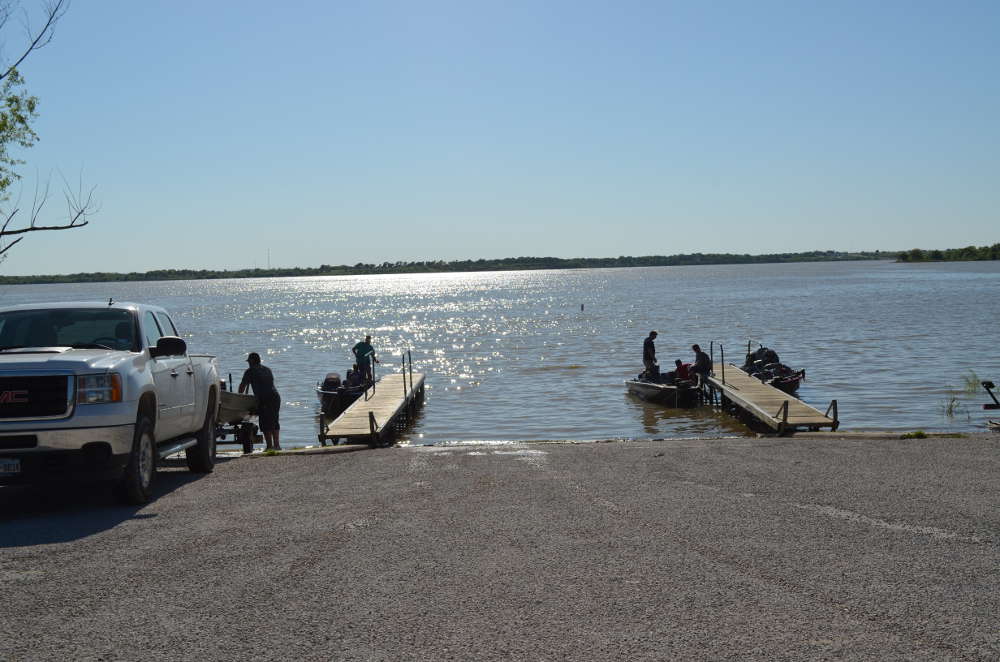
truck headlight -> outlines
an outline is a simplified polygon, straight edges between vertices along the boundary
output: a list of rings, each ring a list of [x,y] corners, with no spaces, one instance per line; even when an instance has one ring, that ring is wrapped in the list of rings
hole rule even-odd
[[[91,404],[117,402],[122,401],[122,387],[121,376],[116,373],[105,373],[93,375],[83,375],[77,377],[77,404]]]

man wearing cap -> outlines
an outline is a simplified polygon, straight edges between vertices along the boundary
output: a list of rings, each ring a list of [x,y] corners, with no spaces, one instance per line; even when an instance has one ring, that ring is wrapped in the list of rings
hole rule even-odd
[[[246,359],[249,365],[242,378],[239,388],[239,393],[244,393],[251,387],[258,400],[257,413],[260,427],[264,435],[267,449],[281,450],[279,439],[279,420],[280,396],[274,385],[274,378],[270,369],[262,365],[260,355],[256,352],[251,352]]]
[[[371,335],[366,335],[365,340],[358,343],[351,350],[356,358],[357,365],[364,379],[366,384],[372,381],[373,376],[372,367],[372,363],[379,363],[375,355],[374,349],[370,343],[371,339]]]

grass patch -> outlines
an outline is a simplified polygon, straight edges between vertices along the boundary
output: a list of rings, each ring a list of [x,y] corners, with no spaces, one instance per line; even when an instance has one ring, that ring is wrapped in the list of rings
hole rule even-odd
[[[274,449],[267,449],[263,451],[262,451],[261,455],[268,456],[275,456],[279,455],[279,451],[278,451]]]
[[[967,406],[955,395],[953,394],[948,396],[940,408],[943,416],[948,419],[952,419],[964,415],[967,420],[972,420]]]
[[[901,435],[900,439],[925,439],[928,437],[927,433],[922,430],[915,430],[917,431],[908,432]]]
[[[980,390],[981,381],[978,375],[974,371],[970,369],[967,374],[963,376],[963,389],[966,394],[975,394]]]

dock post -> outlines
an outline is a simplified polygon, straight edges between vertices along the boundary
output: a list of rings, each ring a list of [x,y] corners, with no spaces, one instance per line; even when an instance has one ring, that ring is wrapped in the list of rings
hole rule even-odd
[[[779,435],[783,435],[786,430],[788,422],[788,410],[789,404],[788,400],[785,400],[774,417],[777,418],[781,417],[781,422],[778,429]]]
[[[723,385],[726,383],[725,376],[725,369],[724,348],[720,342],[720,361],[722,368],[721,373]]]
[[[406,359],[404,354],[401,358],[402,383],[403,387],[403,398],[405,404],[408,392],[406,384]]]
[[[413,388],[413,381],[412,358],[412,352],[408,348],[407,352],[407,356],[409,364],[410,390],[414,389]]]
[[[838,402],[834,398],[825,413],[828,418],[832,409],[833,414],[832,419],[833,419],[833,423],[831,431],[836,431],[839,426],[838,409]]]
[[[373,411],[369,411],[369,422],[371,442],[370,443],[374,445],[378,445],[378,438],[377,425]]]

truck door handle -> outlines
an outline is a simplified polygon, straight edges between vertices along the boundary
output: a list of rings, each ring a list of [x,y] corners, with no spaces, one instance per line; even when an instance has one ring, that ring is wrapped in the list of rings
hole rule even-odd
[[[174,370],[171,370],[170,375],[170,376],[174,378],[178,377],[178,373]]]
[[[186,372],[189,376],[193,376],[195,374],[193,370],[194,369],[188,368]]]

